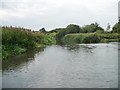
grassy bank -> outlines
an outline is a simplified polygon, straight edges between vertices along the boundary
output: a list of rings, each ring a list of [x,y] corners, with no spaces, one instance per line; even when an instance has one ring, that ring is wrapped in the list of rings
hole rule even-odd
[[[64,44],[74,44],[89,43],[103,43],[112,42],[116,42],[120,41],[119,38],[120,40],[120,35],[116,33],[112,34],[108,33],[103,34],[105,33],[102,34],[94,33],[82,33],[78,34],[69,34],[65,35],[61,40],[63,45]]]
[[[43,47],[47,45],[51,45],[56,43],[54,36],[55,35],[49,34],[44,34],[39,32],[35,32],[28,29],[23,28],[9,27],[3,27],[2,30],[2,58],[5,59],[11,56],[12,56],[24,53],[25,52],[30,49],[34,48]]]

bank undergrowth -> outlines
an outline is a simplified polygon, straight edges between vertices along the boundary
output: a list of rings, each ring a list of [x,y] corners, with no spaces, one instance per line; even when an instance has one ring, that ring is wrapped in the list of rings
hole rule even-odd
[[[47,45],[51,45],[56,43],[54,36],[51,34],[44,34],[37,32],[32,31],[28,29],[21,28],[11,27],[3,27],[2,30],[2,58],[5,59],[8,57],[24,53],[25,52],[30,49],[41,47],[45,47]]]
[[[74,44],[89,43],[105,43],[112,42],[116,42],[120,41],[120,35],[116,33],[115,34],[105,33],[107,34],[102,33],[104,34],[92,33],[82,33],[80,34],[68,34],[64,36],[61,40],[62,44]]]

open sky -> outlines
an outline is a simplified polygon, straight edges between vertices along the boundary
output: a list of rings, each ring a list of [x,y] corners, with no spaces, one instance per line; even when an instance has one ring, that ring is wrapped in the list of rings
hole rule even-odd
[[[38,30],[43,27],[44,27],[48,30],[49,30],[60,27],[65,27],[69,24],[76,24],[81,26],[95,22],[97,22],[104,28],[106,28],[108,23],[110,23],[111,27],[117,22],[118,18],[118,1],[120,0],[0,0],[0,20],[2,23],[2,25],[8,25],[24,27],[29,28],[36,30]]]

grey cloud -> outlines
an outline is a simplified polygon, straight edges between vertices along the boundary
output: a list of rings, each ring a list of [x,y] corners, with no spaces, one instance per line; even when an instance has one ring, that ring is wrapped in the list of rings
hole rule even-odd
[[[2,9],[9,10],[18,14],[20,13],[22,15],[26,17],[22,18],[18,18],[16,14],[16,17],[13,16],[9,17],[9,20],[3,22],[4,25],[11,25],[18,26],[22,26],[38,30],[39,28],[44,27],[49,30],[50,30],[57,27],[67,27],[65,26],[71,23],[73,23],[83,26],[81,25],[89,24],[93,22],[97,22],[102,26],[105,28],[106,28],[107,23],[111,23],[109,24],[114,25],[117,21],[117,0],[111,0],[106,4],[107,3],[107,0],[106,1],[106,3],[105,2],[105,0],[102,0],[105,4],[106,5],[102,5],[102,4],[98,6],[94,4],[98,4],[100,3],[94,3],[90,5],[89,4],[89,3],[83,3],[82,5],[82,0],[77,0],[75,1],[80,3],[72,3],[74,1],[69,2],[69,0],[67,0],[64,4],[64,0],[56,0],[61,2],[57,3],[55,0],[53,0],[51,3],[50,0],[22,0],[21,2],[17,0],[4,0],[3,2]],[[90,0],[84,0],[87,2],[87,1],[90,2]],[[96,0],[91,0],[91,2],[94,1]],[[53,2],[55,1],[55,3]],[[102,6],[104,7],[101,7]]]

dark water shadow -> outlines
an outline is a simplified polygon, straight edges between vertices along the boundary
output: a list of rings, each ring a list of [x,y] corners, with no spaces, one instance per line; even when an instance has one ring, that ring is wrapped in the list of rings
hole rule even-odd
[[[79,52],[80,49],[86,51],[84,52],[88,52],[92,53],[92,50],[97,47],[92,45],[86,44],[77,44],[75,45],[67,45],[63,46],[62,45],[63,49],[67,49],[68,51],[75,52]]]
[[[43,52],[44,50],[44,48],[39,48],[35,49],[32,49],[21,55],[18,55],[7,59],[2,61],[2,70],[3,72],[7,70],[8,71],[12,71],[10,70],[16,69],[22,66],[22,64],[26,64],[26,65],[30,63],[35,60],[35,55],[39,52]]]

